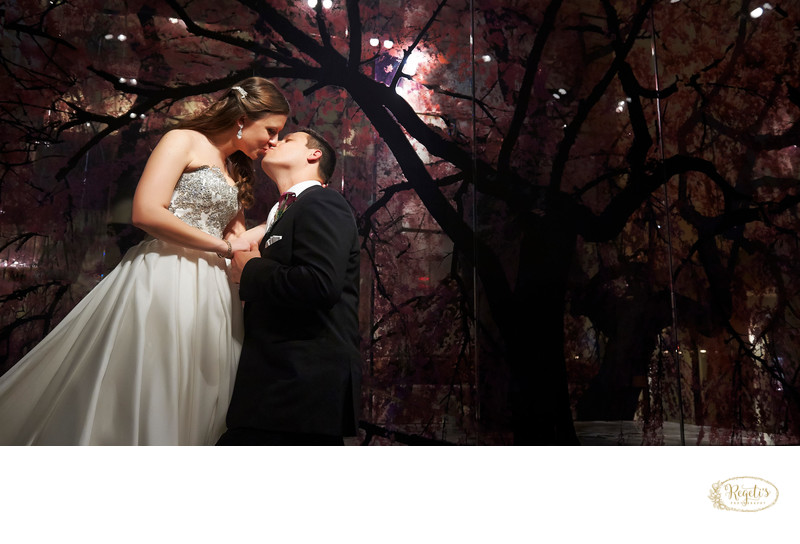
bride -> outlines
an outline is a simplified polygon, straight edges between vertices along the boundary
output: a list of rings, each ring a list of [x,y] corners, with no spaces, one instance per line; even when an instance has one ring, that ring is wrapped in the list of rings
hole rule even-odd
[[[279,89],[267,79],[249,78],[235,85],[201,114],[183,121],[164,135],[149,157],[133,199],[133,223],[150,235],[124,255],[120,263],[32,350],[0,378],[0,445],[213,445],[225,429],[225,417],[233,385],[243,332],[241,306],[237,291],[226,275],[227,261],[236,250],[250,249],[248,240],[236,237],[245,231],[243,209],[253,204],[253,160],[275,144],[289,113],[289,105]]]

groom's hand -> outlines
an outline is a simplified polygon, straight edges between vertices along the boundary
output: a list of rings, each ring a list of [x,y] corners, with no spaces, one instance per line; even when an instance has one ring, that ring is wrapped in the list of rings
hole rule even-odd
[[[242,271],[245,266],[250,259],[260,257],[260,253],[257,243],[251,243],[249,251],[241,251],[235,252],[231,260],[231,265],[229,269],[229,276],[234,283],[239,284],[241,279]]]

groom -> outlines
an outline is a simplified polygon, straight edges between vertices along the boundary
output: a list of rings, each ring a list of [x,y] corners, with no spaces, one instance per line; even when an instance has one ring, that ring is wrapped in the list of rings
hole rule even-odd
[[[346,200],[338,192],[323,187],[333,172],[336,160],[333,148],[316,131],[303,129],[288,135],[265,154],[262,163],[263,170],[276,184],[282,195],[280,206],[270,212],[266,234],[256,250],[235,253],[230,274],[239,285],[240,298],[244,301],[245,336],[232,397],[226,420],[228,429],[216,445],[343,445],[343,436],[356,435],[361,373],[358,320],[359,273],[359,244],[354,216]]]

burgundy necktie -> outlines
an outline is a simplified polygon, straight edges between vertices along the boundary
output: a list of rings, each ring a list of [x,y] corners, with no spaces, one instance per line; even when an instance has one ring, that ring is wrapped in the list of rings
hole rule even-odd
[[[296,194],[292,192],[287,192],[282,194],[280,199],[278,208],[274,220],[277,221],[283,214],[286,210],[296,199]]]

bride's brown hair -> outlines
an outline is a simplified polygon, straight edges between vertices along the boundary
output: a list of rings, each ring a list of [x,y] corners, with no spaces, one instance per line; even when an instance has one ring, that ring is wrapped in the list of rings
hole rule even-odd
[[[178,122],[173,128],[196,130],[204,134],[210,135],[229,130],[243,116],[252,121],[258,120],[270,114],[290,115],[290,105],[278,87],[269,80],[258,77],[252,77],[239,82],[228,90],[213,104],[198,114],[187,119]],[[252,159],[242,152],[237,151],[227,159],[229,171],[237,185],[239,200],[244,208],[249,208],[254,203],[253,186],[255,176]],[[244,93],[235,88],[243,89]]]

